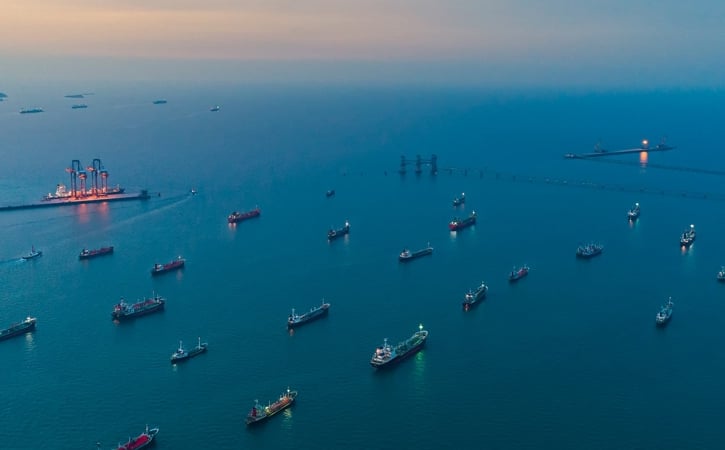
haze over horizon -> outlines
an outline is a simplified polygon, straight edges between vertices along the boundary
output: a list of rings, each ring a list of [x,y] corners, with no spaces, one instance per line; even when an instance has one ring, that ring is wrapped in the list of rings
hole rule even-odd
[[[705,0],[693,5],[675,1],[605,1],[459,0],[444,2],[428,0],[355,0],[261,1],[121,0],[103,3],[91,0],[66,0],[61,4],[53,0],[4,0],[4,23],[0,31],[0,57],[4,61],[0,80],[3,84],[82,80],[127,81],[307,82],[334,83],[455,84],[522,87],[691,87],[722,88],[725,71],[725,33],[721,32],[725,17],[725,2]]]

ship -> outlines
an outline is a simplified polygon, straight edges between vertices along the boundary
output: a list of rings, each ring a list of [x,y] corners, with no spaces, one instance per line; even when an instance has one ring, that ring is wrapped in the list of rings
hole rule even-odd
[[[721,268],[719,272],[717,274],[717,280],[721,282],[725,282],[725,266],[721,266]]]
[[[488,286],[483,281],[481,284],[475,291],[469,290],[469,292],[465,294],[462,304],[464,310],[468,310],[479,302],[485,299],[488,290]]]
[[[577,248],[576,252],[576,256],[580,258],[591,258],[598,255],[602,253],[603,249],[603,245],[593,242],[585,244],[580,244]]]
[[[159,100],[154,100],[153,103],[154,105],[165,104],[167,103],[167,100],[163,99],[157,99]]]
[[[190,359],[193,357],[205,352],[206,352],[208,345],[206,342],[202,343],[199,336],[197,346],[190,350],[186,350],[183,346],[183,342],[179,340],[179,348],[171,355],[170,360],[173,363],[175,363]]]
[[[321,305],[312,308],[307,312],[301,315],[298,315],[293,308],[291,313],[288,318],[287,327],[291,329],[328,315],[330,304],[325,302],[323,298]]]
[[[350,225],[348,221],[346,221],[343,227],[338,229],[329,229],[327,234],[328,240],[333,240],[335,239],[346,235],[349,234],[350,229]]]
[[[88,259],[99,256],[105,255],[112,254],[114,250],[114,246],[110,246],[106,247],[102,247],[97,249],[93,249],[89,250],[85,248],[79,253],[79,259],[83,260],[84,259]]]
[[[656,315],[656,326],[665,326],[670,320],[672,315],[673,305],[672,298],[670,297],[667,303],[661,307],[659,312]]]
[[[528,275],[530,268],[526,265],[524,265],[519,268],[518,269],[514,267],[514,268],[509,275],[509,280],[510,282],[514,282]]]
[[[0,330],[0,341],[24,334],[31,331],[35,330],[36,324],[36,318],[35,318],[29,316],[21,322],[13,324],[10,327]]]
[[[696,237],[696,233],[695,230],[694,225],[691,224],[689,229],[684,231],[681,236],[680,241],[680,245],[687,248],[693,243]]]
[[[627,214],[628,218],[629,221],[633,221],[637,220],[640,214],[640,207],[639,203],[635,203],[633,207],[629,210]]]
[[[39,113],[44,112],[43,108],[37,107],[33,107],[35,108],[24,108],[20,110],[20,114],[26,114]]]
[[[211,112],[216,112],[220,110],[220,106],[218,105],[215,106],[211,108],[210,109]]]
[[[142,449],[150,445],[160,430],[156,427],[149,429],[148,424],[145,431],[138,436],[134,438],[129,438],[126,444],[119,444],[116,450],[137,450]]]
[[[377,347],[370,361],[371,366],[377,369],[390,366],[418,352],[424,345],[428,336],[428,331],[424,330],[421,323],[418,331],[414,333],[411,337],[404,341],[399,343],[394,347],[389,344],[386,337],[382,346]]]
[[[297,391],[291,390],[287,388],[286,392],[280,395],[279,399],[273,403],[263,406],[256,400],[254,405],[248,414],[245,421],[247,426],[264,421],[293,405],[298,394]]]
[[[461,196],[459,197],[454,198],[454,199],[452,203],[454,207],[457,206],[463,205],[465,202],[465,193],[461,193]]]
[[[476,222],[476,213],[477,212],[473,211],[470,216],[464,219],[455,218],[449,223],[449,227],[450,231],[457,231],[475,224]]]
[[[330,190],[326,191],[326,197],[329,198],[335,196],[335,190]]]
[[[88,197],[95,197],[104,198],[111,195],[123,194],[127,189],[120,186],[109,188],[94,192],[90,191],[86,192],[80,191],[76,191],[75,195],[70,191],[66,187],[64,183],[58,183],[55,187],[55,193],[53,194],[49,193],[43,196],[40,200],[46,202],[57,200],[70,200]]]
[[[86,104],[75,104],[70,107],[73,109],[83,109],[88,108],[88,105]]]
[[[156,263],[151,270],[151,275],[157,275],[169,272],[170,271],[183,268],[185,264],[185,259],[178,255],[177,259],[172,261],[168,263],[162,264]]]
[[[399,262],[406,262],[423,256],[432,254],[433,249],[428,242],[427,247],[415,251],[411,251],[406,248],[400,253],[399,258]]]
[[[166,300],[162,297],[158,295],[155,295],[150,298],[146,298],[135,303],[130,304],[125,302],[124,298],[121,298],[120,302],[113,307],[112,315],[112,319],[120,321],[134,318],[164,310]]]
[[[260,216],[261,212],[260,207],[255,207],[257,208],[244,212],[233,211],[228,217],[228,223],[233,224],[241,222],[248,219],[253,218]]]
[[[40,250],[36,250],[33,245],[30,252],[20,257],[24,260],[28,260],[36,258],[42,256],[42,251]]]

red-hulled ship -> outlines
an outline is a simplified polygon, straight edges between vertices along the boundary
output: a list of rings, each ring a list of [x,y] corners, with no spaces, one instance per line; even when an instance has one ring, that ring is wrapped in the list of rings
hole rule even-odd
[[[510,282],[514,282],[522,278],[527,275],[528,275],[530,268],[526,265],[524,265],[519,268],[518,269],[514,267],[514,269],[510,272],[509,276],[509,280]]]
[[[260,208],[256,207],[255,209],[245,212],[239,212],[235,211],[231,213],[228,217],[228,223],[232,224],[241,222],[248,219],[260,216],[261,212]]]
[[[130,438],[126,444],[119,444],[116,450],[138,450],[146,447],[152,443],[155,437],[159,433],[159,429],[160,428],[156,427],[149,429],[147,424],[145,431],[135,438]]]
[[[282,394],[278,400],[266,406],[262,406],[255,400],[255,404],[246,417],[246,424],[249,425],[263,421],[283,410],[291,406],[294,402],[298,393],[288,388],[286,392]]]
[[[464,219],[455,218],[449,223],[449,227],[450,231],[456,231],[467,227],[476,224],[476,213],[477,212],[473,211],[470,216]]]
[[[114,246],[109,246],[107,247],[103,247],[96,249],[89,250],[84,248],[79,255],[79,259],[87,259],[92,258],[98,256],[110,254],[114,251]]]
[[[138,302],[130,304],[125,302],[125,301],[122,297],[120,302],[113,307],[112,318],[119,321],[133,318],[159,311],[164,310],[165,299],[159,295],[155,295],[151,298],[146,298]]]
[[[178,256],[176,260],[165,264],[154,264],[154,266],[151,270],[151,275],[156,275],[167,272],[173,270],[182,268],[185,264],[185,259],[180,256]]]

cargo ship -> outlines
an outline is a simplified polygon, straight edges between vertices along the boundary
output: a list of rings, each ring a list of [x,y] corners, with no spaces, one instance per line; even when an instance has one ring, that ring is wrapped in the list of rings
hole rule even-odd
[[[43,108],[37,107],[33,107],[35,108],[24,108],[20,110],[20,114],[28,114],[39,113],[44,112]]]
[[[298,394],[297,391],[291,390],[287,388],[286,392],[282,394],[278,400],[272,403],[262,407],[256,399],[254,405],[248,414],[245,421],[246,425],[250,425],[262,422],[293,405]]]
[[[153,103],[154,105],[165,104],[167,103],[167,100],[163,99],[157,99],[159,100],[154,100]]]
[[[88,108],[88,105],[84,104],[75,104],[70,107],[73,109],[84,109]]]
[[[110,246],[106,247],[102,247],[97,249],[93,249],[89,250],[85,248],[79,253],[79,259],[83,260],[84,259],[88,259],[99,256],[105,255],[112,254],[114,250],[114,246]]]
[[[399,257],[399,261],[405,262],[424,256],[432,254],[433,249],[428,242],[427,247],[412,252],[406,248],[400,253]]]
[[[20,257],[24,260],[28,260],[36,258],[43,255],[41,250],[36,250],[33,245],[30,252]]]
[[[326,197],[329,198],[335,196],[335,190],[328,190],[326,193]]]
[[[596,243],[592,242],[587,244],[582,244],[578,246],[576,252],[576,256],[580,258],[591,258],[598,255],[602,253],[603,249],[603,245]]]
[[[166,299],[158,295],[154,295],[153,297],[144,299],[138,302],[130,304],[125,302],[124,298],[121,298],[120,302],[114,306],[112,313],[112,319],[120,321],[134,318],[160,311],[164,309]]]
[[[476,214],[474,210],[470,216],[464,219],[455,218],[449,223],[449,227],[450,231],[457,231],[475,224],[476,222]]]
[[[463,205],[465,202],[465,193],[461,193],[461,196],[459,197],[454,198],[454,199],[452,203],[454,207],[457,206]]]
[[[179,348],[171,355],[170,360],[173,363],[184,361],[189,359],[202,353],[206,352],[208,345],[206,342],[202,343],[199,336],[197,346],[190,350],[186,350],[183,346],[183,342],[179,340]]]
[[[514,266],[514,268],[509,275],[509,280],[510,282],[514,282],[528,275],[528,273],[530,269],[527,265],[524,265],[517,269]]]
[[[322,304],[318,306],[312,308],[307,312],[301,315],[296,314],[295,309],[292,309],[292,313],[288,316],[287,326],[291,329],[309,322],[313,321],[322,317],[327,316],[329,310],[330,304],[325,302],[323,298]]]
[[[149,429],[148,424],[145,431],[138,436],[132,439],[130,436],[128,442],[124,444],[119,444],[116,450],[137,450],[142,449],[150,445],[154,440],[160,429],[157,427]]]
[[[659,312],[656,315],[656,325],[661,327],[666,325],[670,320],[672,315],[673,305],[672,298],[670,297],[667,303],[661,307]]]
[[[414,333],[411,337],[404,341],[399,343],[394,347],[389,344],[386,337],[382,346],[377,347],[370,361],[371,366],[377,369],[390,366],[418,352],[424,345],[428,336],[428,331],[424,330],[421,323],[418,331]]]
[[[349,234],[350,229],[350,225],[348,221],[346,221],[343,227],[338,229],[329,229],[327,234],[328,240],[333,240],[335,239],[346,235]]]
[[[185,264],[185,259],[180,256],[178,256],[176,260],[170,262],[165,264],[156,263],[151,270],[151,273],[153,276],[169,272],[170,271],[183,268]]]
[[[690,225],[690,229],[683,232],[680,239],[680,245],[686,248],[690,246],[694,241],[696,237],[696,233],[695,230],[694,225]]]
[[[485,299],[488,290],[488,286],[483,281],[481,284],[475,291],[469,290],[469,292],[465,294],[464,299],[462,303],[463,309],[467,311],[481,301]]]
[[[260,216],[261,212],[260,208],[256,206],[256,208],[249,211],[243,212],[233,211],[228,217],[228,223],[233,224],[241,222],[248,219],[253,218]]]
[[[639,203],[635,203],[633,207],[629,210],[627,214],[628,218],[629,221],[633,221],[637,220],[640,215],[640,207]]]
[[[13,324],[9,327],[5,329],[0,330],[0,341],[24,334],[31,331],[35,330],[36,324],[36,318],[35,318],[29,316],[21,322]]]
[[[210,109],[211,112],[216,112],[220,110],[220,106],[218,105],[215,106],[211,108]]]

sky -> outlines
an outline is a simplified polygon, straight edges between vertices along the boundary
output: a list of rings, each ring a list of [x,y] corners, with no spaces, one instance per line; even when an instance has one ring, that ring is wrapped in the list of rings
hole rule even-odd
[[[437,83],[497,85],[527,85],[709,87],[722,88],[725,81],[725,1],[719,0],[607,0],[134,0],[0,0],[0,92],[3,82],[86,79],[161,80],[349,82]]]

